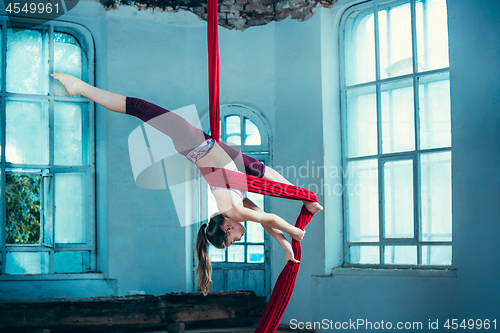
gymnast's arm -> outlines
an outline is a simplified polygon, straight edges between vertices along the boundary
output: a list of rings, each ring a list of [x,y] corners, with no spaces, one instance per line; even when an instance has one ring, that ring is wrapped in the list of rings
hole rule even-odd
[[[259,209],[257,210],[246,207],[245,204],[233,204],[231,208],[221,206],[219,203],[224,202],[216,197],[216,201],[218,202],[219,211],[223,212],[224,215],[232,220],[237,222],[250,221],[261,223],[267,227],[277,229],[290,234],[290,236],[298,241],[301,241],[305,233],[304,231],[290,224],[276,214],[267,213]],[[248,203],[252,201],[245,197],[244,203]],[[215,197],[217,191],[213,191]]]
[[[261,223],[262,227],[277,240],[280,245],[282,246],[286,253],[285,262],[286,264],[289,260],[295,263],[300,263],[294,257],[293,249],[281,230],[275,229],[264,223]],[[249,198],[245,198],[243,202],[244,206],[249,209],[258,212],[264,212],[260,208],[253,203]]]

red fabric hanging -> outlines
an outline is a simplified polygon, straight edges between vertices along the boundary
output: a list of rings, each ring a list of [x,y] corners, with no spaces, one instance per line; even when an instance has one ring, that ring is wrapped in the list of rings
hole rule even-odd
[[[220,129],[219,122],[220,118],[219,77],[219,60],[218,37],[218,19],[217,0],[208,0],[207,7],[208,15],[207,19],[208,23],[207,33],[208,47],[209,77],[209,109],[211,134],[212,138],[219,142],[220,136]]]
[[[201,173],[210,185],[214,186],[232,188],[272,196],[298,200],[317,201],[315,194],[302,188],[272,181],[224,169],[206,168],[200,168]],[[220,130],[219,69],[217,0],[208,0],[208,15],[207,19],[208,24],[209,80],[209,107],[211,136],[219,142]],[[300,264],[296,264],[289,261],[280,274],[273,289],[268,305],[255,333],[274,333],[277,329],[292,295]],[[303,230],[313,216],[303,205],[301,211],[296,221],[295,226]],[[295,259],[301,261],[301,248],[300,243],[292,239],[292,247]],[[224,173],[222,178],[219,172]]]
[[[224,169],[208,168],[200,168],[201,173],[207,182],[213,186],[231,188],[272,196],[290,199],[301,200],[318,201],[314,193],[305,189],[295,186],[272,181]],[[277,280],[264,314],[255,332],[256,333],[266,333],[275,332],[279,325],[293,292],[294,287],[300,264],[296,264],[289,261],[280,274]],[[301,211],[296,221],[295,226],[303,230],[313,216],[303,205]],[[301,261],[301,244],[292,238],[292,247],[295,259]]]

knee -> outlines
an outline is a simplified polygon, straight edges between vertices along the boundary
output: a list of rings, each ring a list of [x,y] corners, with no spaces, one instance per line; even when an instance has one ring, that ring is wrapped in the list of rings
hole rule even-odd
[[[279,174],[277,171],[268,166],[266,166],[264,172],[264,174],[262,178],[270,180],[276,180],[276,179]]]

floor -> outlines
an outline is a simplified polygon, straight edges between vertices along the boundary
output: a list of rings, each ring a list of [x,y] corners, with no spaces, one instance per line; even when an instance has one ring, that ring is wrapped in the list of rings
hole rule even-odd
[[[184,332],[189,333],[253,333],[255,330],[255,328],[227,328],[223,329],[201,329],[187,330]],[[287,333],[294,332],[304,332],[306,331],[294,330],[281,330],[279,329],[275,332],[289,332]]]
[[[250,327],[244,328],[223,328],[201,329],[189,329],[185,330],[185,333],[254,333],[256,327]],[[305,330],[300,330],[282,329],[278,329],[275,333],[282,333],[286,332],[288,333],[292,332],[301,333],[314,333],[317,331]],[[155,331],[153,332],[146,332],[149,333],[170,333],[166,331]]]

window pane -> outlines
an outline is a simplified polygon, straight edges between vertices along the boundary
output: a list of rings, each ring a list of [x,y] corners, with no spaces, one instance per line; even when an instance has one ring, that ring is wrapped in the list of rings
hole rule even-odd
[[[5,221],[6,219],[6,215],[5,217],[6,211],[7,210],[3,207],[0,207],[0,221]],[[0,179],[3,179],[2,170],[2,168],[0,168]],[[3,246],[3,240],[0,240],[0,246]],[[2,264],[3,266],[2,259],[0,259],[0,260],[0,268]],[[5,204],[7,204],[7,199],[5,199]],[[0,190],[3,191],[4,189],[3,190],[0,186]],[[5,229],[6,231],[7,233],[7,229]],[[0,148],[1,150],[1,146]],[[1,231],[0,233],[1,235]]]
[[[53,230],[53,208],[52,203],[53,199],[52,195],[53,189],[52,177],[45,176],[42,177],[43,187],[42,186],[43,192],[43,199],[44,197],[43,204],[44,204],[43,211],[44,216],[43,219],[43,244],[52,247],[53,245],[53,237],[54,239]]]
[[[413,73],[412,58],[412,40],[410,3],[405,4],[392,7],[379,11],[378,15],[380,60],[380,79]]]
[[[261,224],[252,222],[247,222],[247,234],[246,232],[247,238],[247,242],[257,243],[262,242],[263,244],[264,240],[264,230]]]
[[[450,106],[450,88],[448,74],[435,75],[424,77],[419,79],[419,108],[420,112],[419,116],[420,128],[420,149],[447,147],[451,147],[451,129]]]
[[[46,252],[40,252],[36,253],[32,252],[6,252],[6,265],[5,270],[6,274],[47,274],[49,271],[49,254]]]
[[[247,237],[247,233],[245,233],[245,235],[244,233],[239,241],[234,240],[235,245],[236,243],[243,244],[245,243]],[[249,226],[246,226],[250,223],[244,222],[244,226],[246,230]],[[254,222],[249,222],[252,224],[254,224]]]
[[[264,242],[264,230],[260,223],[247,222],[247,242]],[[246,196],[260,208],[264,210],[264,196],[256,193],[248,192]]]
[[[86,62],[85,55],[81,50],[80,44],[78,42],[73,36],[63,33],[54,32],[54,71],[63,72],[74,76],[80,79],[84,80],[83,73],[83,64]],[[53,80],[55,84],[54,87],[54,91],[55,95],[68,95],[66,90],[60,82]]]
[[[247,262],[252,263],[260,263],[264,262],[264,245],[248,245],[247,252]]]
[[[226,249],[219,249],[210,244],[209,247],[209,257],[212,262],[224,262],[225,260],[225,255]]]
[[[227,248],[228,262],[243,262],[245,261],[244,250],[244,245],[232,245]]]
[[[386,264],[399,264],[406,265],[417,264],[417,246],[384,246],[384,259]]]
[[[421,182],[421,207],[422,241],[452,241],[452,213],[451,190],[451,152],[444,153],[424,154],[420,156]]]
[[[449,66],[448,53],[448,36],[447,13],[446,0],[417,0],[416,4],[417,38],[417,47],[418,53],[419,71],[423,71],[447,67]]]
[[[344,37],[345,47],[344,55],[346,78],[346,85],[352,85],[375,80],[375,55],[374,20],[373,11],[356,11],[349,15],[345,24],[345,33]]]
[[[47,34],[46,32],[31,30],[7,29],[7,52],[6,63],[7,61],[6,72],[7,92],[46,95],[48,94],[48,88],[49,70]]]
[[[84,180],[85,178],[83,174],[69,173],[54,174],[55,188],[55,242],[60,244],[63,243],[86,243],[86,229],[85,220],[83,215],[84,195]]]
[[[226,143],[232,143],[236,145],[241,145],[241,128],[240,117],[238,116],[229,116],[225,117],[225,123]]]
[[[40,202],[41,177],[39,174],[29,175],[19,175],[7,173],[5,183],[6,187],[5,191],[6,197],[6,244],[38,244],[40,241],[40,213],[41,215]]]
[[[350,263],[363,264],[380,264],[379,246],[349,246]]]
[[[248,270],[247,273],[247,281],[246,289],[254,291],[257,295],[264,295],[265,289],[266,279],[264,270],[257,269],[255,270]]]
[[[451,265],[452,255],[452,246],[422,246],[422,265]]]
[[[214,291],[222,291],[226,290],[225,285],[226,287],[226,271],[224,270],[214,269],[212,272],[212,286],[210,290],[211,292]]]
[[[347,91],[347,143],[348,157],[364,156],[377,154],[377,112],[375,86],[351,90]]]
[[[381,85],[382,130],[382,149],[384,153],[390,153],[414,150],[415,146],[414,115],[413,80],[406,80],[404,81]]]
[[[218,213],[218,209],[217,204],[215,200],[214,196],[213,196],[209,186],[205,183],[202,182],[202,186],[205,186],[207,193],[208,200],[207,207],[207,211],[208,215],[207,216],[211,217],[213,214]]]
[[[348,218],[349,224],[348,241],[379,241],[379,208],[378,204],[379,200],[378,193],[378,169],[376,160],[364,160],[362,161],[356,161],[348,163],[347,192]]]
[[[2,76],[3,74],[1,70],[0,72],[0,91],[4,91]],[[3,38],[0,38],[0,50],[3,50]],[[0,52],[0,61],[4,62],[3,61],[3,52],[4,51]],[[3,29],[0,29],[0,33],[2,30]]]
[[[226,272],[227,279],[226,290],[241,290],[245,289],[244,271],[243,270],[235,269],[227,269]]]
[[[35,164],[48,164],[49,147],[48,103],[44,101],[32,102],[27,101],[23,102],[19,101],[7,100],[6,109],[6,157],[7,161],[12,163]]]
[[[389,238],[414,238],[414,212],[413,189],[413,160],[404,160],[402,161],[388,162],[384,163],[384,237]]]
[[[83,165],[82,156],[82,122],[83,108],[82,104],[78,104],[55,102],[54,105],[54,164],[59,165]]]
[[[256,125],[249,119],[245,118],[245,136],[244,145],[261,145],[261,137],[258,129]]]
[[[247,192],[247,197],[260,208],[263,209],[264,209],[264,196],[260,194],[257,193]]]
[[[2,134],[3,132],[5,127],[3,119],[0,119],[0,138],[2,138]],[[2,145],[3,143],[1,139],[0,140],[0,162],[1,162],[3,157],[2,156]],[[0,99],[0,111],[3,107],[3,103],[4,101]],[[0,118],[4,118],[2,117],[0,117]]]
[[[89,264],[89,252],[75,252],[54,252],[54,271],[57,275],[57,273],[83,273],[90,269]]]

